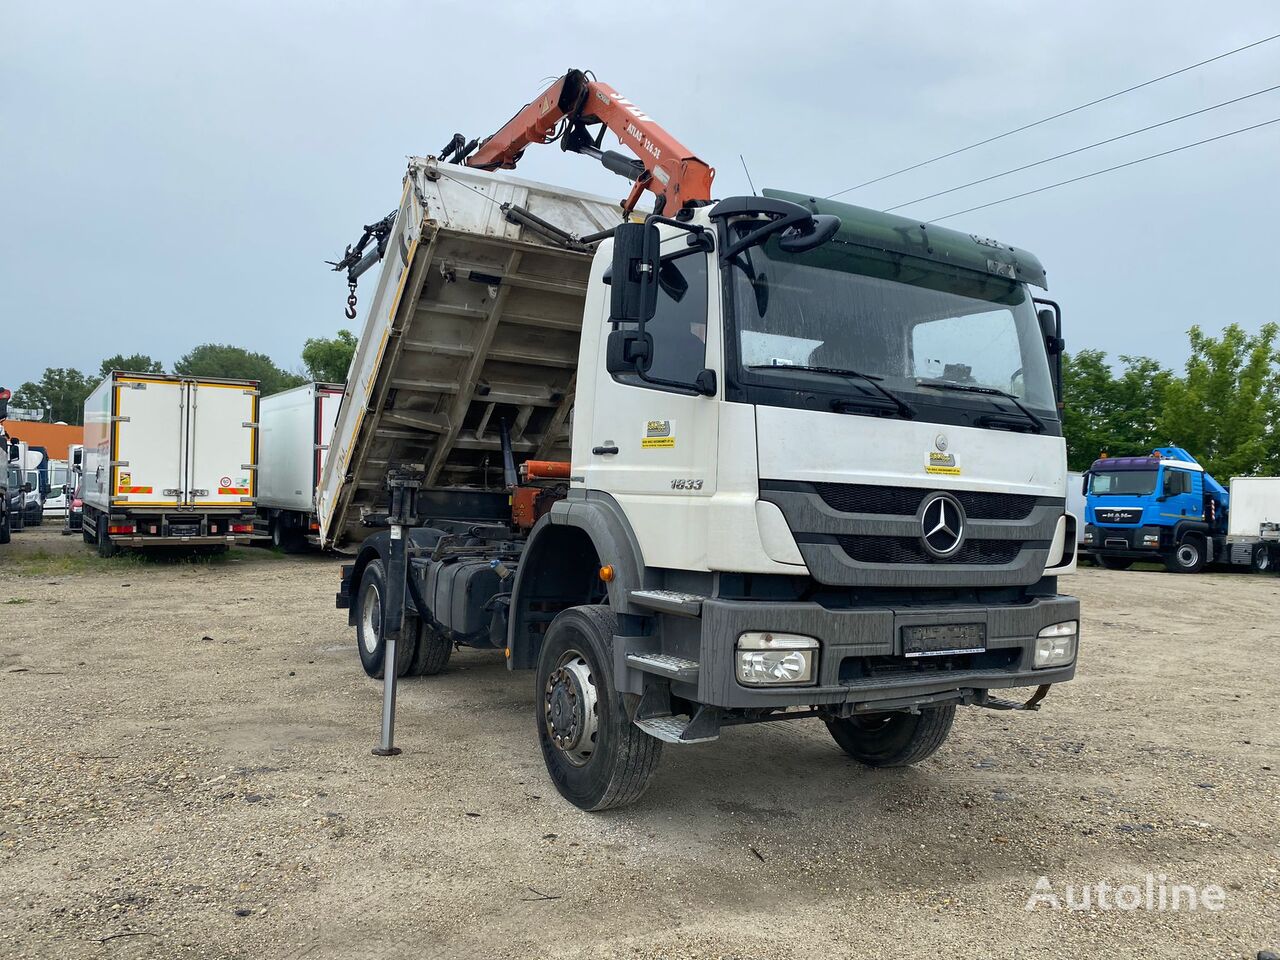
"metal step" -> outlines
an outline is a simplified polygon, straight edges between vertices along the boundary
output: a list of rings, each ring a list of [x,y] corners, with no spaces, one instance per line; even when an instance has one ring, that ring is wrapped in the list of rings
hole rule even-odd
[[[699,670],[698,662],[666,654],[630,653],[626,657],[627,663],[641,670],[680,681],[697,682]]]
[[[689,739],[685,739],[681,736],[690,725],[691,721],[683,716],[667,716],[643,720],[635,720],[635,724],[651,736],[668,743],[684,744],[708,742],[718,739],[718,734]]]
[[[668,590],[632,590],[629,595],[632,602],[640,606],[666,613],[694,618],[700,617],[702,603],[706,598],[704,596]]]

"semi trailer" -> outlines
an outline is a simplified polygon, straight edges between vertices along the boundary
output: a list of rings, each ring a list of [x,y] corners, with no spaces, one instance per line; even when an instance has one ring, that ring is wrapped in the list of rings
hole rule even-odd
[[[82,535],[86,543],[95,544],[100,555],[109,556],[120,548],[144,549],[168,546],[196,547],[208,552],[223,552],[231,545],[252,543],[254,536],[258,435],[259,384],[252,380],[193,378],[173,375],[111,372],[87,398],[84,406],[83,495]]]
[[[376,753],[391,754],[396,677],[441,672],[456,645],[495,650],[510,670],[532,674],[535,731],[550,778],[566,800],[591,811],[632,802],[645,790],[664,746],[711,741],[730,725],[818,718],[844,752],[873,767],[918,763],[946,741],[957,705],[1035,710],[1051,686],[1075,675],[1080,605],[1057,585],[1075,566],[1075,524],[1065,508],[1066,458],[1059,413],[1061,325],[1057,306],[1034,295],[1047,281],[1035,256],[992,240],[803,194],[776,191],[712,201],[695,158],[635,110],[619,132],[643,159],[638,182],[659,194],[658,213],[619,220],[616,203],[501,173],[527,143],[553,130],[591,156],[602,154],[582,125],[615,125],[598,103],[622,100],[608,86],[569,75],[479,149],[459,137],[439,156],[411,160],[365,320],[317,497],[322,542],[349,553],[335,602],[348,613],[363,670],[383,680],[383,736]],[[1004,688],[1037,687],[1025,703],[999,697]],[[344,261],[367,265],[366,234]]]
[[[263,398],[260,404],[261,439],[257,507],[259,532],[275,547],[287,552],[296,552],[319,543],[318,526],[315,515],[315,494],[343,393],[342,384],[310,383]]]
[[[1230,503],[1225,550],[1226,558],[1234,565],[1248,565],[1258,572],[1274,572],[1280,565],[1280,477],[1232,477],[1229,484]]]
[[[1094,462],[1088,473],[1088,493],[1086,507],[1085,549],[1097,562],[1108,569],[1123,570],[1140,561],[1161,562],[1172,572],[1197,573],[1207,564],[1226,559],[1226,538],[1230,499],[1228,491],[1205,470],[1188,451],[1179,447],[1157,447],[1147,456],[1102,458]]]

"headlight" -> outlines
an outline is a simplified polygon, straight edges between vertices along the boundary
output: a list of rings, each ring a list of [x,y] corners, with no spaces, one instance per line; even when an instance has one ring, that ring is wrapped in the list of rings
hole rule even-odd
[[[1075,660],[1078,634],[1078,623],[1075,619],[1050,625],[1042,629],[1037,636],[1034,663],[1035,669],[1066,665]]]
[[[763,632],[748,632],[740,635],[737,645],[736,670],[738,681],[745,685],[805,685],[814,683],[818,642],[815,638],[796,634]]]

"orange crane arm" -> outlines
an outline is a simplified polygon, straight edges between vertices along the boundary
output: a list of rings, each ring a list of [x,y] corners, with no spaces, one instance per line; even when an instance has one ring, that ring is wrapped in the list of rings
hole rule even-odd
[[[480,142],[469,156],[459,136],[446,152],[458,152],[452,162],[486,170],[515,168],[527,146],[560,141],[562,149],[595,157],[607,168],[635,182],[622,207],[624,217],[629,214],[646,189],[658,196],[654,212],[672,215],[690,202],[709,201],[715,171],[615,89],[577,70],[570,70],[491,136]],[[601,150],[605,129],[611,130],[639,159],[633,160],[618,152]],[[589,128],[598,124],[599,129],[593,133]]]

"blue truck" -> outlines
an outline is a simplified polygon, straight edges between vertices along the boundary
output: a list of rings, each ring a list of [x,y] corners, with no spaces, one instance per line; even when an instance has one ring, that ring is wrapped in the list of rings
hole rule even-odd
[[[1184,448],[1159,446],[1146,456],[1103,458],[1095,461],[1085,477],[1087,488],[1084,545],[1097,562],[1108,569],[1126,569],[1137,561],[1162,562],[1172,572],[1197,573],[1208,563],[1225,559],[1229,493]]]

